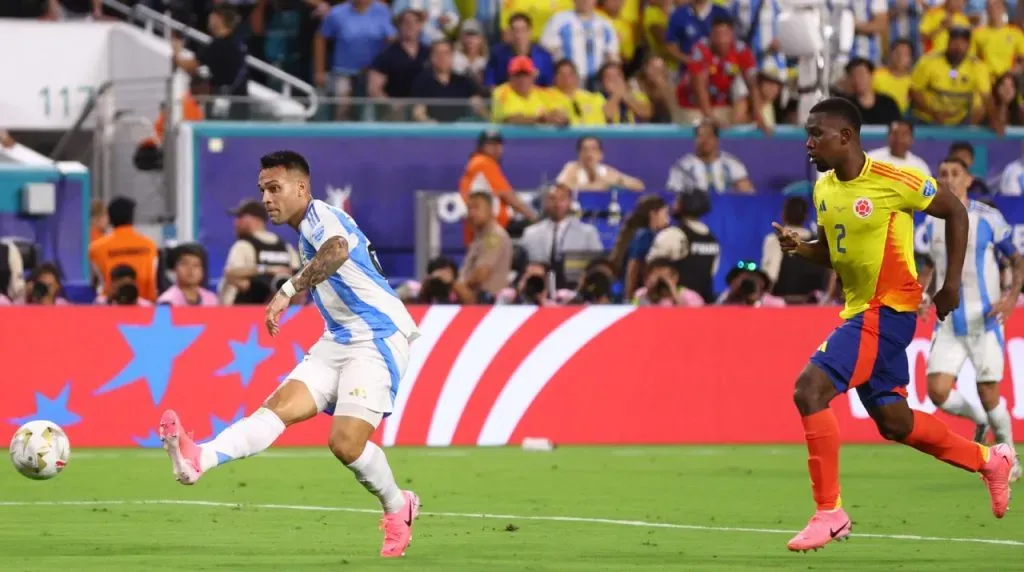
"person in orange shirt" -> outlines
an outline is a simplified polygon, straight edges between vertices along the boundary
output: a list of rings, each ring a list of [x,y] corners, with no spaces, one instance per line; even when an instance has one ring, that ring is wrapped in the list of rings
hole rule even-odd
[[[471,156],[459,183],[459,191],[463,201],[468,204],[468,196],[474,192],[490,192],[496,199],[496,221],[504,228],[508,226],[510,215],[507,209],[510,207],[531,222],[537,219],[537,214],[516,195],[501,168],[500,162],[503,151],[503,138],[497,130],[490,129],[481,133],[478,139],[476,150]],[[468,245],[473,241],[474,233],[472,226],[467,221],[464,233],[465,244]]]
[[[118,266],[128,266],[135,271],[138,296],[151,302],[155,301],[157,296],[157,273],[158,249],[155,241],[133,229],[135,201],[126,197],[117,197],[110,202],[107,210],[109,221],[113,228],[111,233],[92,242],[88,251],[89,258],[102,284],[102,294],[111,297],[112,270]]]

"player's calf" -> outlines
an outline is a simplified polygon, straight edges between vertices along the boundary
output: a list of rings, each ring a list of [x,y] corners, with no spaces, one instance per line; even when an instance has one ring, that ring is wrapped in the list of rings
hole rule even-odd
[[[826,373],[814,365],[808,365],[798,377],[795,385],[793,398],[798,410],[802,416],[807,416],[827,408],[829,404],[838,394],[833,384]]]

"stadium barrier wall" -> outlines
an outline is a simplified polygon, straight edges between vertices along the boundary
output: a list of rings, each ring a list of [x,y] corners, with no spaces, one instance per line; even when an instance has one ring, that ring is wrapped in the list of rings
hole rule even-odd
[[[791,400],[793,381],[811,354],[839,322],[836,308],[749,309],[745,308],[666,309],[623,306],[542,308],[519,306],[478,307],[420,306],[411,308],[423,334],[414,344],[410,365],[398,393],[395,409],[374,437],[384,445],[500,445],[520,443],[524,437],[543,437],[564,444],[802,443],[801,424]],[[276,338],[263,331],[263,308],[177,308],[11,307],[0,309],[0,345],[4,355],[0,423],[10,432],[27,420],[44,417],[65,427],[74,446],[159,446],[154,428],[162,410],[174,407],[198,439],[205,439],[256,408],[274,390],[322,332],[323,324],[314,306],[290,309]],[[1008,360],[1002,388],[1019,434],[1024,434],[1024,314],[1009,319],[1006,333]],[[881,441],[856,397],[840,397],[833,403],[845,442],[868,443]],[[922,321],[908,353],[912,366],[911,405],[930,412],[935,409],[926,396],[924,370],[932,324]],[[279,445],[325,446],[330,417],[322,415],[286,431]],[[959,380],[967,399],[977,400],[973,370],[967,365]],[[960,433],[970,434],[968,423],[943,416]]]

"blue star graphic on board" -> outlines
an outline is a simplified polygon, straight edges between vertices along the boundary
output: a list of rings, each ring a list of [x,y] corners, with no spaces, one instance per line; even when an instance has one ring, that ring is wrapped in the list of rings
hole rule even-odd
[[[158,306],[155,310],[152,322],[148,325],[123,325],[118,327],[122,335],[133,351],[134,357],[115,377],[94,392],[98,395],[132,384],[140,379],[144,379],[149,389],[154,406],[162,401],[168,387],[175,359],[190,347],[201,334],[206,327],[201,325],[175,326],[171,319],[171,309],[167,306]]]
[[[162,448],[162,442],[159,436],[155,430],[150,430],[148,434],[144,437],[133,436],[132,439],[138,446],[145,448]]]
[[[296,362],[296,364],[301,363],[305,356],[305,352],[303,348],[298,344],[293,342],[292,346],[293,352]],[[290,372],[290,371],[278,377],[278,383],[283,383],[287,378]]]
[[[242,386],[247,388],[252,379],[254,372],[258,365],[267,359],[273,354],[273,350],[259,345],[257,327],[253,326],[250,331],[248,339],[244,342],[228,341],[234,357],[231,363],[217,371],[216,375],[221,376],[233,374],[240,374]]]
[[[36,411],[26,416],[8,419],[11,424],[20,425],[33,420],[47,420],[63,427],[71,426],[81,421],[81,417],[68,409],[68,402],[70,394],[70,382],[67,382],[55,398],[50,398],[39,392],[35,392]]]
[[[245,413],[245,408],[244,405],[238,408],[230,420],[225,421],[214,415],[209,416],[212,428],[212,433],[210,437],[202,442],[204,443],[210,441],[231,425],[243,418]]]
[[[287,322],[293,318],[302,308],[302,306],[297,306],[293,305],[288,307],[281,316],[279,320],[279,326],[283,326]]]

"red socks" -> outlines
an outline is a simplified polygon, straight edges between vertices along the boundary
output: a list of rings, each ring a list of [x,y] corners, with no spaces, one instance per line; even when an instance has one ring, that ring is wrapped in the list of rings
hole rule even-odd
[[[839,483],[839,455],[840,445],[838,421],[831,409],[828,408],[802,418],[808,452],[808,468],[812,483],[813,495],[818,510],[831,510],[838,507],[840,490]]]
[[[950,431],[945,424],[933,416],[915,409],[913,430],[903,443],[930,455],[944,462],[971,472],[978,472],[986,461],[985,455],[986,448]]]

